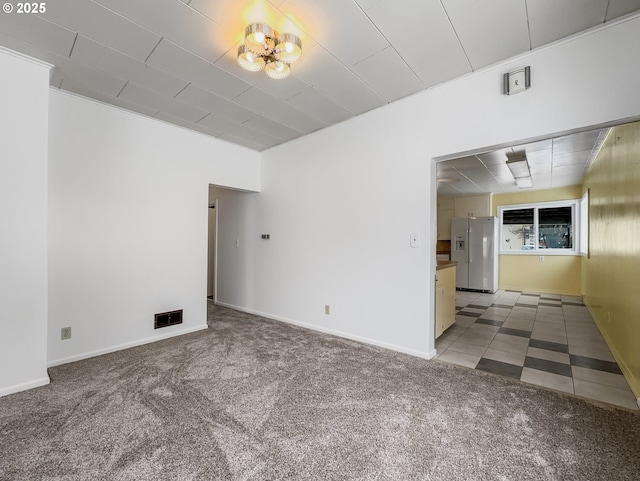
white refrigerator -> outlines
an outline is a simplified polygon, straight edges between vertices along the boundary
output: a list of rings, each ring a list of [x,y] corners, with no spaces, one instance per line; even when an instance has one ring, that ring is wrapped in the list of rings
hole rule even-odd
[[[453,218],[451,226],[451,260],[458,262],[456,272],[456,289],[470,290],[494,293],[498,287],[498,223],[496,217],[470,217],[468,218]]]

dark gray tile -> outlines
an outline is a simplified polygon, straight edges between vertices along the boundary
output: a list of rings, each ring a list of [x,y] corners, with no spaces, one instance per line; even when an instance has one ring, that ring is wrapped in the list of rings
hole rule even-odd
[[[522,291],[512,290],[507,290],[509,289],[505,290],[505,292],[520,293],[521,295]]]
[[[491,307],[495,307],[499,308],[512,309],[513,307],[513,305],[508,305],[495,303],[490,306]]]
[[[482,305],[480,305],[470,304],[466,306],[467,308],[480,309],[486,309],[490,306]]]
[[[482,324],[496,326],[502,327],[504,321],[500,321],[489,319],[480,318],[474,323],[478,324]]]
[[[517,329],[502,327],[501,327],[498,332],[498,333],[516,336],[521,337],[530,338],[532,333],[529,331]]]
[[[622,374],[622,372],[618,366],[616,362],[606,361],[582,356],[574,355],[570,355],[570,359],[571,365],[591,369],[617,374]]]
[[[541,300],[538,305],[538,306],[557,307],[562,307],[562,304],[560,303],[553,303],[545,302]]]
[[[563,301],[562,304],[564,306],[584,306],[584,304],[583,303],[567,302]]]
[[[516,365],[493,360],[485,358],[481,358],[477,364],[476,369],[485,371],[504,376],[510,377],[519,380],[522,373],[522,367]]]
[[[525,307],[535,309],[537,309],[538,306],[534,304],[528,304],[520,303],[516,303],[515,306],[521,307]]]
[[[479,317],[483,314],[482,313],[470,312],[462,310],[458,312],[457,315],[461,315],[471,317]]]
[[[540,297],[541,296],[540,294],[524,292],[523,294],[522,292],[522,296],[536,297]]]
[[[558,352],[569,353],[568,345],[564,344],[546,341],[534,339],[530,339],[529,347],[534,347],[536,348],[549,350]]]
[[[524,366],[529,368],[552,373],[561,375],[569,377],[572,377],[572,373],[571,366],[565,364],[547,360],[527,356],[525,359]]]

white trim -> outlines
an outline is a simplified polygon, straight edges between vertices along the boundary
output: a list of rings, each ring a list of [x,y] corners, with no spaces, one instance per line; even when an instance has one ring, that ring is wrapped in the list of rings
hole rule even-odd
[[[426,352],[379,341],[364,337],[358,336],[340,331],[326,328],[311,324],[290,319],[274,315],[251,309],[244,308],[234,305],[221,302],[217,302],[216,305],[259,316],[269,319],[289,324],[324,333],[347,339],[379,347],[425,359],[431,359],[435,357],[436,353],[435,348],[430,352]]]
[[[0,45],[0,52],[8,55],[28,62],[46,68],[51,71],[54,67],[54,65],[50,63],[44,61],[13,50],[7,48]]]
[[[580,199],[567,199],[565,200],[538,202],[534,202],[519,204],[507,204],[497,206],[497,214],[499,233],[499,255],[503,255],[566,256],[579,256],[578,246],[580,243]],[[542,209],[555,207],[572,207],[572,213],[573,245],[572,249],[544,248],[538,248],[539,230],[539,221],[536,212]],[[503,212],[517,209],[534,209],[534,223],[535,227],[534,234],[535,243],[533,249],[503,250]]]
[[[50,383],[50,378],[47,376],[31,381],[14,385],[1,389],[0,390],[0,397],[6,396],[12,394],[28,390],[46,385]]]
[[[48,362],[47,366],[52,367],[68,363],[86,359],[142,345],[152,343],[154,342],[203,330],[209,328],[206,324],[202,325],[175,331],[165,334],[141,339],[101,349],[54,360]]]

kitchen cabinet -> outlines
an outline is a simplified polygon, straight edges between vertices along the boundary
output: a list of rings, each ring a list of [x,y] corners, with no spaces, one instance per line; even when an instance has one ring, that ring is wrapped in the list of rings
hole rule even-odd
[[[456,263],[454,262],[439,262],[436,271],[435,304],[435,338],[438,338],[448,328],[455,322]]]
[[[454,198],[449,197],[438,198],[437,205],[437,240],[451,240],[451,219],[453,218],[454,208]]]
[[[487,217],[491,215],[491,194],[483,194],[478,195],[455,197],[454,200],[453,217]]]

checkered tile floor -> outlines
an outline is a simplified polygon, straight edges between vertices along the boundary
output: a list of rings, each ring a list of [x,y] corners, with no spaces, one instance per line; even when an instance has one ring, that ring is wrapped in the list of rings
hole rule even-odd
[[[511,291],[498,291],[494,294],[456,291],[456,322],[436,340],[437,359],[509,377],[588,398],[638,410],[636,400],[592,318],[579,297]]]

